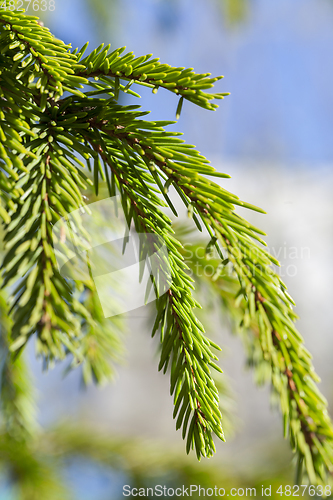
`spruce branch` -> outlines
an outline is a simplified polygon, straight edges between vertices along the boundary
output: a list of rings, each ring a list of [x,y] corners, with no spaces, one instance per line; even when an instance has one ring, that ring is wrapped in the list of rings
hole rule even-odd
[[[138,232],[155,232],[163,238],[168,248],[172,272],[172,282],[166,296],[160,297],[157,301],[158,312],[153,333],[154,335],[161,321],[165,321],[161,331],[162,350],[159,368],[166,370],[172,354],[173,369],[171,373],[171,395],[175,392],[174,401],[175,406],[174,417],[179,413],[176,428],[183,426],[183,438],[185,438],[188,424],[190,420],[187,436],[187,452],[194,446],[199,460],[202,454],[210,457],[215,448],[212,438],[212,431],[224,441],[224,437],[220,422],[222,417],[218,405],[218,393],[210,373],[208,365],[220,370],[212,360],[217,358],[210,350],[210,346],[218,347],[205,337],[203,327],[193,314],[192,309],[196,304],[191,297],[191,291],[182,261],[179,257],[178,249],[174,245],[175,241],[172,237],[171,221],[157,208],[160,204],[158,197],[155,201],[156,205],[152,205],[152,195],[149,201],[143,196],[148,194],[137,180],[131,176],[131,164],[117,165],[116,159],[108,151],[107,145],[102,137],[97,137],[97,145],[84,131],[86,140],[90,142],[95,151],[99,153],[106,168],[110,168],[117,181],[117,186],[121,193],[125,213],[129,213],[129,205],[133,209],[127,220],[130,227],[132,219]],[[154,178],[146,173],[145,182],[154,182]],[[202,395],[204,384],[209,385],[206,389],[207,396]],[[104,149],[99,145],[105,143]]]
[[[84,167],[83,163],[68,149],[65,138],[61,136],[61,129],[52,118],[56,110],[53,103],[62,95],[64,89],[76,91],[71,76],[76,68],[76,58],[60,40],[54,39],[47,28],[41,27],[34,18],[16,13],[2,12],[0,17],[1,75],[1,167],[5,172],[6,186],[2,190],[2,200],[6,205],[1,213],[6,223],[5,249],[7,253],[2,264],[4,272],[4,286],[15,285],[12,306],[14,322],[11,337],[16,341],[9,346],[13,352],[21,349],[29,337],[38,329],[37,350],[46,360],[63,358],[69,350],[78,359],[84,359],[78,354],[81,348],[78,338],[82,336],[81,324],[89,322],[91,328],[98,326],[82,303],[74,297],[75,286],[62,278],[57,268],[53,247],[52,227],[59,218],[84,205],[80,189],[87,189],[90,180],[76,166],[78,162]],[[86,355],[85,366],[89,360]]]
[[[278,332],[272,325],[274,320],[265,309],[265,300],[261,294],[257,293],[256,301],[261,304],[265,314],[271,319],[264,328],[260,314],[263,310],[257,305],[257,314],[250,316],[250,303],[244,296],[236,273],[229,262],[222,266],[217,252],[213,257],[209,255],[209,248],[206,248],[206,255],[201,257],[198,251],[203,245],[195,242],[191,245],[187,244],[186,250],[191,256],[186,262],[196,279],[198,286],[205,284],[210,288],[213,296],[219,296],[222,307],[231,316],[234,333],[241,337],[246,351],[248,364],[255,369],[257,384],[270,381],[273,393],[277,398],[282,413],[284,436],[289,438],[293,450],[298,453],[299,459],[304,462],[305,470],[312,484],[323,484],[327,482],[326,471],[332,472],[332,438],[333,427],[327,411],[327,403],[314,383],[320,381],[313,368],[310,356],[302,353],[302,344],[291,344],[282,329]],[[209,275],[200,272],[208,263],[215,271]],[[179,229],[180,240],[184,241],[181,228]]]
[[[181,100],[186,99],[206,109],[214,110],[218,107],[216,104],[208,102],[213,99],[223,99],[229,93],[219,93],[209,94],[203,90],[213,87],[215,82],[223,78],[223,76],[209,78],[210,73],[200,74],[193,73],[193,68],[173,67],[167,64],[161,64],[158,58],[151,58],[152,54],[137,57],[131,52],[122,55],[126,47],[115,50],[109,54],[110,45],[104,47],[104,42],[86,57],[81,59],[88,45],[84,45],[77,54],[81,63],[86,69],[76,71],[76,76],[98,80],[99,84],[89,83],[99,89],[105,83],[114,90],[116,99],[119,90],[136,95],[130,88],[134,83],[152,88],[155,94],[159,87],[166,89],[180,96]],[[120,80],[129,81],[126,86],[120,84]]]
[[[127,153],[133,157],[140,157],[148,166],[152,161],[158,173],[163,174],[182,191],[187,206],[191,205],[206,227],[211,237],[211,245],[217,246],[223,262],[231,262],[241,284],[240,292],[244,297],[248,305],[244,318],[245,325],[254,317],[258,323],[260,340],[264,358],[271,360],[273,385],[284,401],[287,395],[288,408],[282,407],[285,421],[285,434],[289,433],[292,446],[303,454],[307,472],[311,481],[324,481],[323,463],[330,468],[331,445],[330,440],[332,431],[330,417],[325,418],[324,430],[321,429],[323,422],[322,417],[314,427],[319,430],[316,437],[313,431],[313,410],[318,401],[313,399],[308,408],[304,401],[303,393],[307,399],[313,392],[312,383],[319,380],[314,373],[301,337],[294,326],[296,316],[291,307],[293,302],[280,278],[270,266],[278,262],[262,248],[253,242],[253,238],[265,245],[264,241],[257,235],[264,233],[233,212],[235,204],[262,211],[241,201],[215,184],[200,175],[201,161],[206,161],[198,154],[191,157],[174,151],[174,140],[163,130],[163,147],[160,146],[158,132],[152,133],[144,129],[145,125],[140,119],[142,129],[136,124],[123,123],[119,120],[115,123],[109,124],[104,113],[103,123],[93,118],[91,124],[105,133],[113,141],[121,141],[132,153]],[[291,364],[290,355],[288,349],[292,351],[293,361],[300,357],[304,370],[299,370]],[[323,438],[328,432],[326,448],[321,445]],[[191,166],[196,166],[196,172],[188,167],[188,162]],[[201,402],[197,399],[198,407],[201,408]],[[318,448],[321,459],[317,459]],[[204,163],[205,173],[208,169]],[[182,172],[178,171],[181,164]],[[156,185],[161,188],[161,182]],[[298,390],[295,380],[298,380]],[[289,367],[295,371],[294,375]]]
[[[286,286],[272,267],[279,262],[264,249],[263,232],[235,213],[235,205],[262,212],[259,208],[244,202],[207,177],[229,178],[227,174],[217,172],[195,148],[178,138],[179,133],[168,132],[163,128],[174,121],[153,122],[142,119],[147,113],[138,110],[139,106],[122,106],[117,103],[120,90],[138,96],[130,87],[135,83],[152,87],[154,92],[160,86],[180,95],[176,115],[180,115],[183,98],[207,109],[217,108],[210,101],[227,95],[205,93],[219,78],[208,78],[209,74],[195,74],[192,69],[172,68],[146,56],[135,58],[132,53],[121,56],[125,49],[118,49],[109,54],[109,46],[102,45],[82,60],[86,46],[73,52],[33,18],[19,13],[0,10],[0,169],[1,216],[6,224],[6,254],[3,262],[4,286],[16,285],[12,293],[11,313],[14,320],[10,350],[18,352],[24,347],[29,337],[37,332],[37,350],[46,360],[61,359],[71,353],[75,362],[85,363],[85,379],[93,373],[99,381],[108,373],[107,360],[113,353],[113,338],[92,300],[91,285],[85,284],[83,296],[78,295],[83,286],[60,275],[55,258],[53,227],[60,218],[87,205],[81,191],[93,185],[98,196],[100,180],[106,180],[111,197],[119,192],[128,226],[133,225],[138,233],[152,233],[162,238],[167,247],[171,273],[168,293],[156,297],[157,312],[153,335],[159,330],[162,348],[159,369],[170,370],[176,427],[181,428],[187,451],[194,447],[199,459],[215,452],[213,433],[223,440],[218,392],[210,368],[220,371],[212,350],[220,348],[206,337],[205,331],[194,312],[199,305],[192,295],[193,282],[187,274],[182,245],[174,234],[170,218],[162,210],[168,206],[178,216],[167,191],[173,186],[199,230],[206,229],[210,240],[207,246],[218,251],[217,278],[228,263],[239,283],[235,304],[243,304],[242,325],[246,329],[255,323],[252,350],[260,349],[262,362],[268,366],[275,391],[280,395],[286,434],[304,462],[310,482],[324,483],[326,471],[332,471],[332,424],[327,414],[326,403],[315,385],[318,379],[313,370],[309,354],[294,323],[297,318]],[[89,170],[93,161],[93,182],[84,172],[85,165],[79,157],[86,160]],[[106,356],[91,349],[93,339],[106,352]],[[126,87],[119,80],[128,80]]]

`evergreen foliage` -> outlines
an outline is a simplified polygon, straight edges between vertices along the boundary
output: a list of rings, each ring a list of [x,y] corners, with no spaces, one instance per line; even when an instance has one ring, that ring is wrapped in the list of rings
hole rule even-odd
[[[193,295],[194,285],[184,261],[184,248],[163,208],[168,207],[178,216],[167,191],[173,187],[187,208],[189,216],[199,231],[208,232],[207,254],[215,247],[218,257],[215,262],[216,272],[210,283],[224,305],[240,322],[241,334],[248,351],[249,362],[270,381],[279,398],[283,419],[284,436],[288,436],[312,484],[327,483],[327,473],[332,471],[333,447],[333,430],[326,403],[316,384],[319,380],[313,369],[311,358],[295,325],[294,303],[274,267],[279,262],[265,250],[264,233],[236,213],[236,205],[263,213],[261,209],[244,202],[210,179],[230,177],[216,171],[196,149],[179,138],[180,133],[167,131],[164,127],[175,122],[148,121],[138,105],[122,105],[118,103],[120,92],[139,98],[133,88],[137,85],[149,87],[155,94],[159,88],[173,92],[179,99],[176,113],[179,117],[184,99],[208,110],[216,109],[215,99],[223,99],[226,93],[207,93],[221,77],[211,78],[209,73],[197,74],[191,69],[170,67],[149,55],[137,57],[123,48],[112,51],[103,44],[86,56],[87,43],[80,51],[64,44],[38,23],[38,18],[19,13],[0,10],[0,179],[1,201],[0,214],[4,223],[5,254],[2,265],[4,286],[10,295],[10,315],[12,324],[2,327],[2,343],[13,355],[5,357],[2,382],[5,408],[9,408],[11,386],[17,387],[13,372],[19,365],[19,355],[33,334],[36,338],[36,351],[46,364],[72,356],[72,366],[82,365],[86,383],[94,378],[100,383],[111,376],[110,359],[118,356],[120,326],[117,319],[105,320],[97,300],[92,279],[81,282],[64,278],[59,272],[54,251],[55,236],[51,229],[58,220],[73,211],[86,206],[86,197],[82,194],[93,186],[97,197],[100,185],[106,180],[110,197],[119,192],[126,220],[140,233],[154,233],[162,238],[167,247],[171,269],[171,278],[169,291],[156,299],[156,315],[152,336],[159,332],[161,347],[159,370],[169,371],[171,393],[174,397],[174,417],[186,443],[186,451],[195,450],[198,458],[212,456],[215,450],[213,435],[224,440],[218,390],[210,368],[221,372],[215,351],[220,349],[207,335],[194,310],[201,307]],[[26,376],[19,375],[23,384]]]

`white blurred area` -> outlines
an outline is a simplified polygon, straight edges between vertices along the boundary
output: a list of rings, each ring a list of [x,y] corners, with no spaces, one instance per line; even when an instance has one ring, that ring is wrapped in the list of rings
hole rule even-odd
[[[230,174],[233,178],[219,180],[223,187],[236,194],[243,200],[266,209],[266,215],[239,208],[237,212],[265,231],[269,249],[281,262],[281,275],[297,305],[296,310],[300,317],[297,325],[305,340],[306,345],[313,355],[316,371],[322,377],[321,389],[329,401],[333,403],[332,381],[333,377],[332,293],[333,262],[332,257],[333,227],[333,206],[332,202],[333,182],[333,172],[328,166],[317,171],[299,167],[291,170],[276,166],[260,164],[225,164],[213,159],[212,163],[219,170]],[[65,365],[60,365],[47,373],[42,373],[40,363],[35,361],[32,344],[29,353],[38,391],[41,425],[49,426],[62,420],[85,423],[106,430],[114,435],[147,437],[184,451],[184,444],[172,418],[173,407],[172,398],[169,394],[169,376],[158,373],[158,338],[150,339],[148,312],[144,307],[129,313],[129,331],[124,339],[128,350],[124,366],[118,367],[118,378],[114,383],[101,389],[93,387],[80,391],[80,371],[73,372],[64,379],[62,375]],[[282,426],[278,413],[270,409],[268,388],[259,389],[254,386],[252,372],[243,370],[245,358],[240,340],[232,335],[217,318],[213,322],[214,330],[207,333],[223,347],[220,364],[231,384],[236,400],[236,434],[225,443],[218,444],[218,458],[233,463],[248,470],[253,461],[263,459],[263,453],[253,454],[253,449],[269,450],[270,446],[281,445],[288,457],[287,443],[282,444]]]

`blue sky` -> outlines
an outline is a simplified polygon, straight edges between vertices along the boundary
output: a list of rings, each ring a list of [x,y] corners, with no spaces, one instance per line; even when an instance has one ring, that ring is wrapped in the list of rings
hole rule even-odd
[[[55,34],[74,46],[81,46],[88,39],[91,43],[91,49],[103,41],[118,46],[125,45],[137,54],[152,52],[164,62],[176,65],[193,67],[199,72],[210,71],[213,75],[222,74],[226,77],[218,85],[219,91],[230,91],[231,95],[222,101],[218,111],[208,113],[187,102],[177,128],[184,131],[186,140],[194,144],[207,155],[238,162],[256,161],[319,168],[333,161],[332,129],[333,125],[333,66],[332,62],[333,44],[333,2],[326,0],[249,0],[251,7],[247,21],[233,28],[227,27],[214,0],[123,0],[102,30],[93,11],[89,10],[84,2],[57,0],[55,12],[49,14],[48,24]],[[177,103],[174,96],[162,91],[155,97],[145,90],[141,103],[144,108],[153,110],[152,118],[173,119]]]

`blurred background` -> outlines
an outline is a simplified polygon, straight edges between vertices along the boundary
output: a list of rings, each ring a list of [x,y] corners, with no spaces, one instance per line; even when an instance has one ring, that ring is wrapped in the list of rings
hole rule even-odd
[[[151,53],[170,65],[192,67],[197,71],[226,76],[215,85],[218,92],[230,92],[215,112],[207,111],[185,101],[179,122],[170,128],[184,132],[184,138],[210,159],[214,167],[233,176],[220,183],[242,199],[266,209],[267,216],[243,210],[237,211],[267,232],[268,249],[282,262],[280,273],[297,305],[298,326],[313,357],[316,370],[322,379],[321,387],[332,412],[333,394],[332,278],[333,206],[333,84],[333,0],[112,0],[55,0],[55,10],[37,14],[58,38],[79,48],[89,39],[88,53],[103,42],[114,48],[125,45],[137,55]],[[34,357],[34,345],[30,345],[28,356],[37,389],[39,421],[44,428],[66,427],[72,446],[61,466],[61,478],[70,489],[72,500],[106,500],[122,498],[123,485],[183,484],[186,480],[198,484],[244,487],[293,483],[292,459],[288,443],[283,441],[279,414],[270,408],[269,388],[255,388],[252,373],[244,368],[245,355],[239,339],[231,335],[228,321],[212,310],[207,324],[208,334],[223,347],[220,363],[234,400],[229,402],[232,421],[226,443],[218,443],[216,457],[198,465],[194,456],[187,457],[180,433],[175,431],[168,378],[157,372],[157,342],[149,336],[149,312],[142,308],[128,315],[127,351],[124,364],[119,367],[116,382],[101,389],[92,386],[82,391],[79,372],[73,372],[63,378],[64,366],[57,366],[46,374]],[[154,96],[149,89],[139,88],[143,110],[151,110],[150,119],[174,120],[177,104],[174,95],[161,90]],[[90,429],[98,430],[105,449],[94,454],[89,438]],[[0,500],[15,499],[7,478],[3,474]],[[80,427],[86,429],[84,438],[75,437],[75,430]],[[66,445],[60,442],[59,450],[65,453]],[[136,99],[125,95],[123,103]]]

